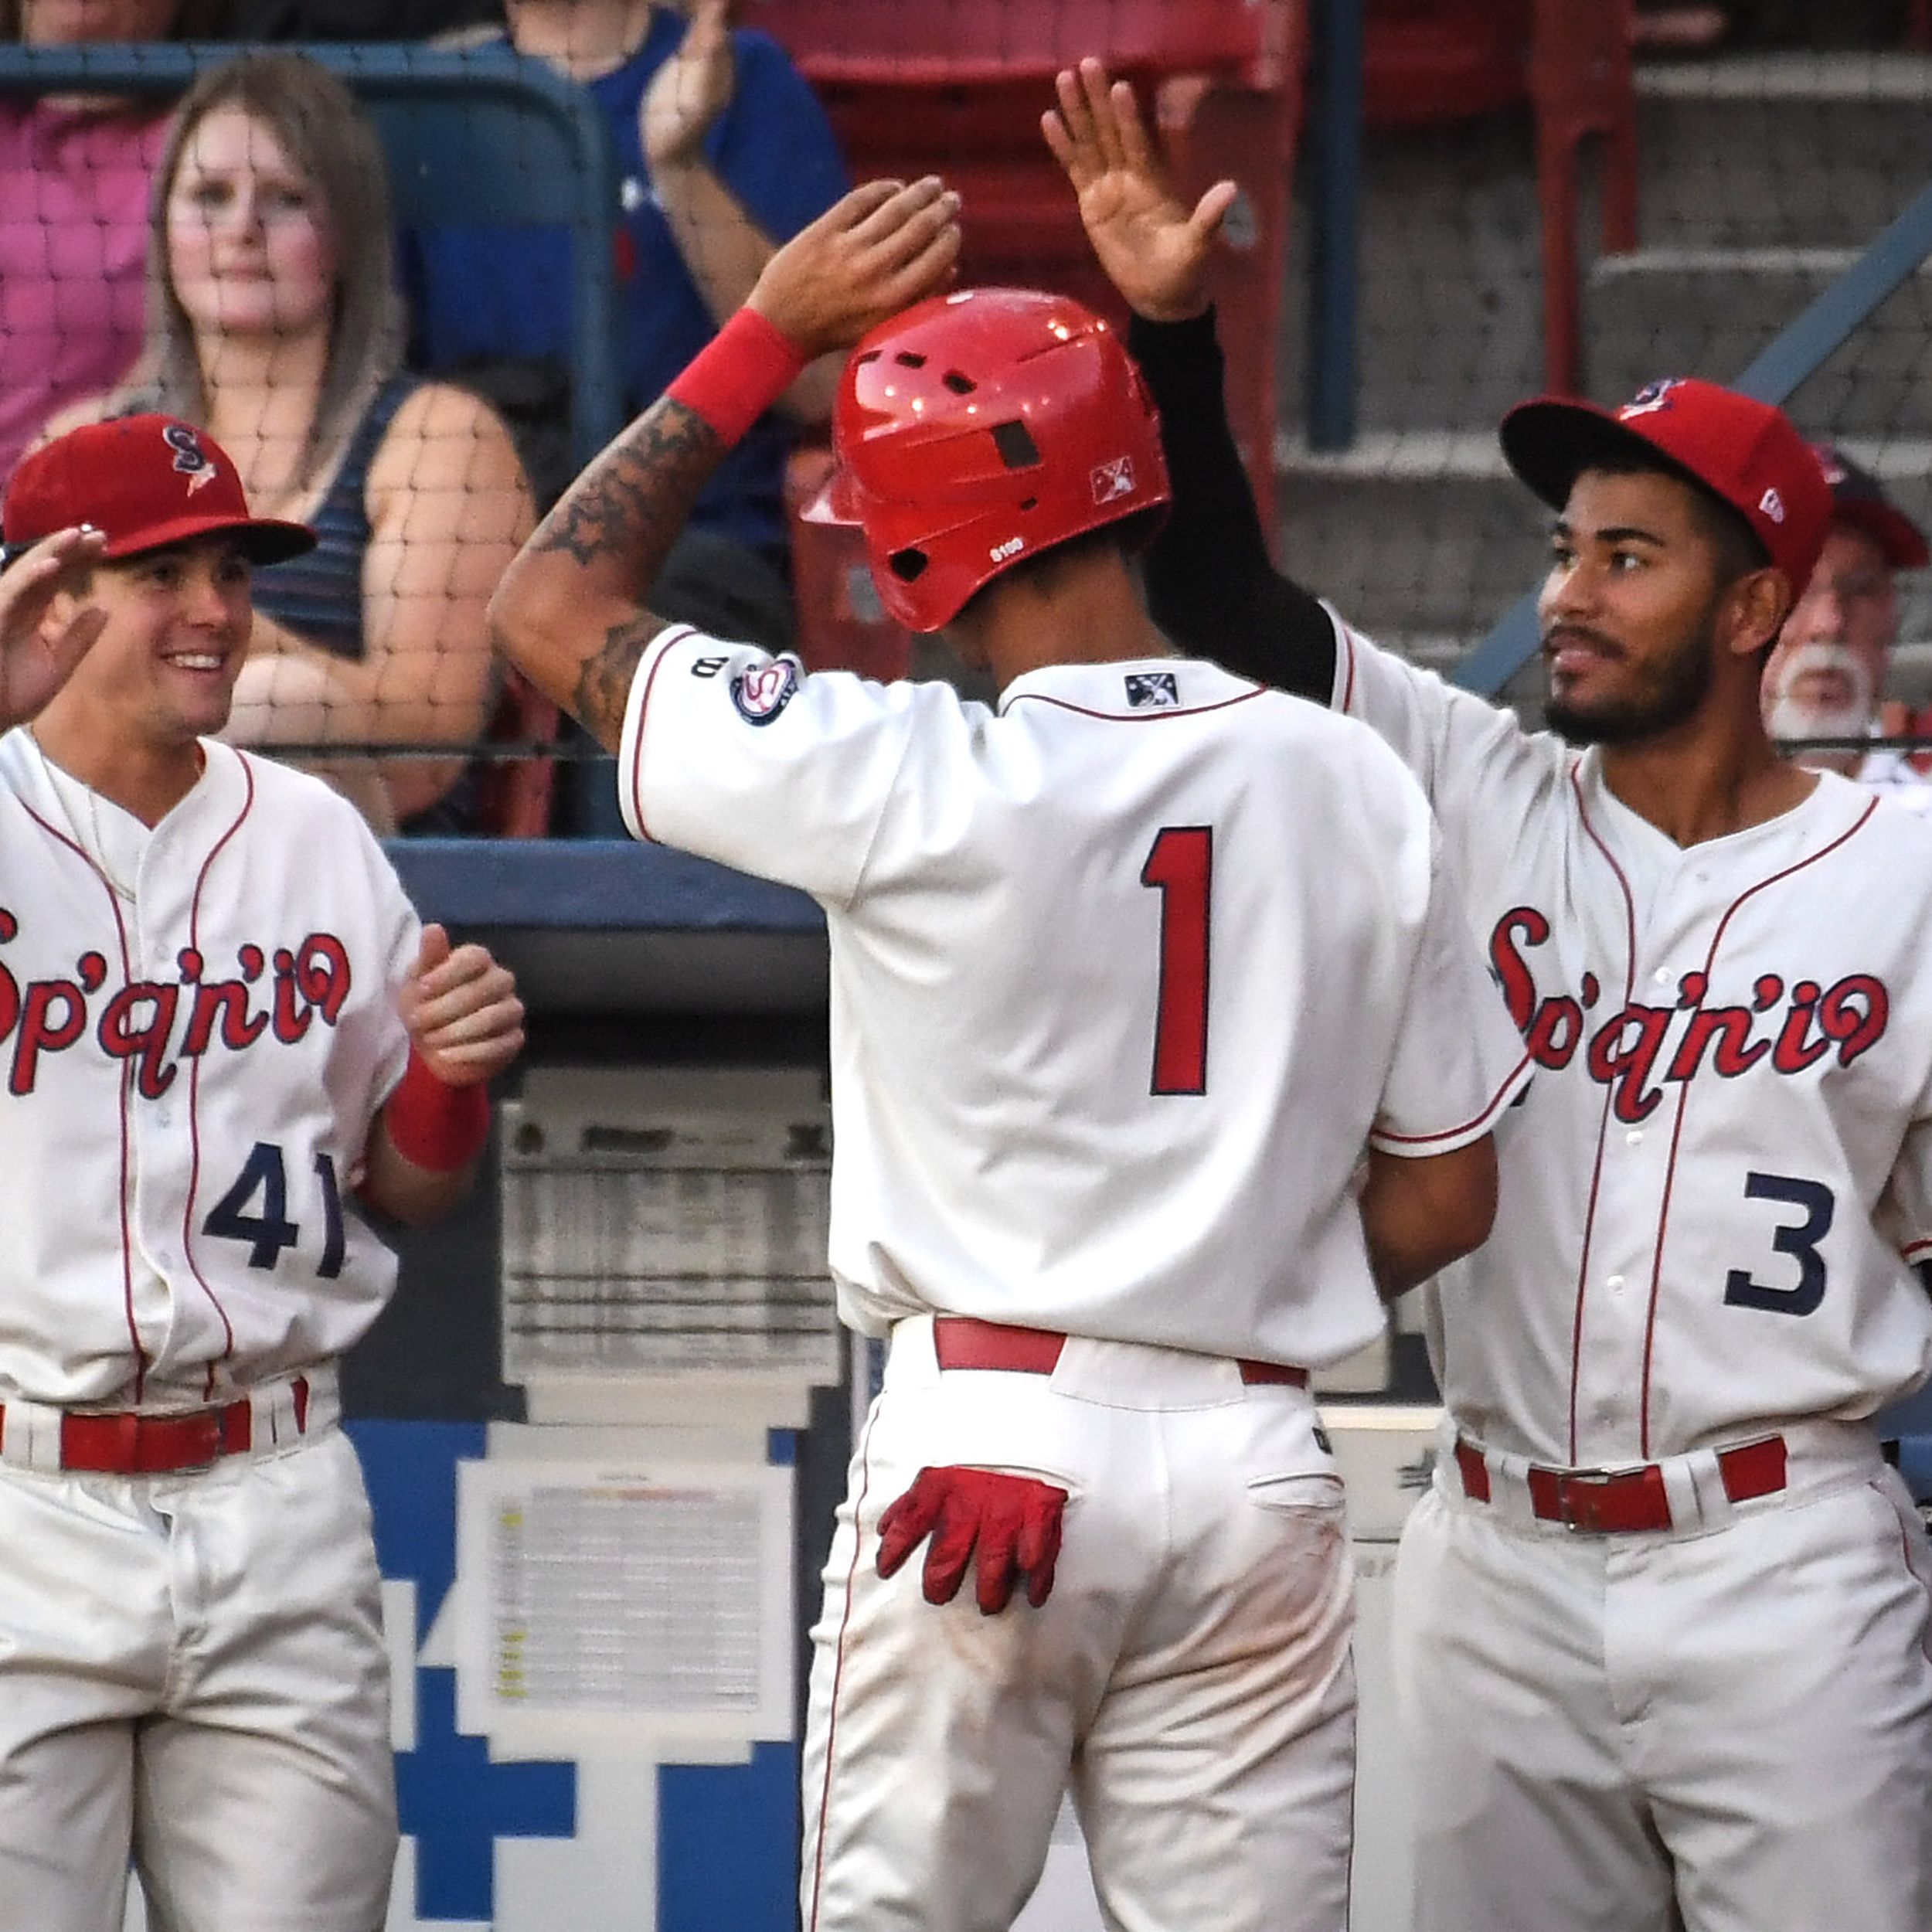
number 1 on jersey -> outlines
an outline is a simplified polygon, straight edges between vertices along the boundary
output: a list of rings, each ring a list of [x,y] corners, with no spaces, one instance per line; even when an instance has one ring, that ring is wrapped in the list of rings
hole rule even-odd
[[[1143,886],[1158,889],[1162,895],[1159,981],[1151,1090],[1155,1094],[1202,1094],[1206,1088],[1209,937],[1213,834],[1210,826],[1164,827],[1156,836],[1139,876]]]

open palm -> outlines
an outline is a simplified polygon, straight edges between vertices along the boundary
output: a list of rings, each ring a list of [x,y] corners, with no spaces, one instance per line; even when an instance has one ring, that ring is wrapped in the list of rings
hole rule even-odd
[[[696,0],[684,36],[676,53],[661,66],[646,90],[639,111],[640,141],[654,171],[686,164],[697,158],[712,126],[730,104],[736,85],[735,61],[730,29],[730,0]]]
[[[105,539],[97,532],[74,528],[55,533],[36,544],[0,573],[0,723],[9,726],[32,718],[57,693],[106,624],[106,613],[99,607],[81,604],[58,629],[45,623],[56,597],[100,556]]]
[[[1090,58],[1057,77],[1058,108],[1043,116],[1043,133],[1077,193],[1082,222],[1102,267],[1132,309],[1152,320],[1169,321],[1198,313],[1205,307],[1207,268],[1215,238],[1237,191],[1230,180],[1211,186],[1191,212],[1179,199],[1142,120],[1131,89],[1125,82],[1111,83],[1100,62]]]

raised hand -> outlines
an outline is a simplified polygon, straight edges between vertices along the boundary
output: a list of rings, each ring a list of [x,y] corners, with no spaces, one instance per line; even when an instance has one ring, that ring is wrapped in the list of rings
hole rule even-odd
[[[934,176],[909,184],[876,180],[857,187],[776,252],[761,273],[748,302],[810,357],[849,346],[878,323],[944,286],[951,276],[960,247],[959,198]]]
[[[1199,314],[1206,307],[1206,270],[1215,239],[1238,190],[1231,180],[1210,186],[1191,213],[1180,199],[1147,131],[1129,84],[1110,81],[1101,61],[1090,56],[1056,77],[1058,107],[1043,115],[1043,132],[1077,192],[1083,223],[1101,266],[1131,308],[1151,321],[1175,321]]]
[[[643,150],[653,173],[684,165],[699,158],[704,138],[733,99],[736,77],[729,22],[730,0],[692,0],[688,26],[677,52],[657,70],[639,104],[639,132]]]
[[[509,1065],[524,1044],[524,1008],[515,992],[515,977],[481,946],[473,943],[452,948],[447,932],[439,923],[424,926],[418,957],[400,995],[400,1012],[417,1055],[446,1087],[466,1087],[485,1083]]]
[[[63,590],[71,590],[103,552],[106,539],[101,532],[82,526],[56,532],[39,541],[0,573],[0,729],[7,729],[32,719],[62,688],[81,658],[97,639],[107,620],[104,609],[81,602],[59,630],[50,631],[45,623],[55,597]]]

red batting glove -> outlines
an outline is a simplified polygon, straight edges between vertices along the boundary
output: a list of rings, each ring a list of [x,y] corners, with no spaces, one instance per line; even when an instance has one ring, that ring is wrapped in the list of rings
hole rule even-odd
[[[877,1572],[882,1578],[894,1575],[920,1541],[931,1536],[923,1576],[923,1592],[928,1602],[940,1605],[953,1599],[977,1547],[976,1594],[981,1612],[992,1615],[1006,1607],[1020,1574],[1027,1577],[1026,1600],[1038,1608],[1052,1591],[1067,1492],[1034,1479],[968,1467],[922,1468],[911,1488],[886,1509],[880,1519]]]

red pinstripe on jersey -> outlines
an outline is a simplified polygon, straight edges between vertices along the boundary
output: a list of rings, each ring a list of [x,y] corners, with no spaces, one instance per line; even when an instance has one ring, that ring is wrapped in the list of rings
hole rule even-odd
[[[1346,624],[1336,621],[1335,628],[1342,655],[1342,687],[1337,707],[1345,713],[1352,713],[1355,683],[1356,652],[1355,634]]]
[[[815,1855],[811,1902],[805,1932],[818,1932],[825,1859],[825,1840],[838,1716],[838,1692],[845,1662],[846,1639],[852,1614],[853,1587],[864,1546],[863,1511],[869,1487],[869,1449],[875,1415],[869,1418],[859,1452],[861,1475],[853,1512],[854,1549],[846,1579],[827,1715],[824,1770],[818,1801],[818,1838]]]
[[[1593,1165],[1591,1182],[1576,1281],[1568,1420],[1568,1460],[1573,1464],[1577,1458],[1577,1406],[1585,1298],[1590,1255],[1601,1182],[1603,1160],[1614,1090],[1606,1084]],[[1591,821],[1580,780],[1580,760],[1572,760],[1568,777],[1583,828],[1610,868],[1621,889],[1626,912],[1626,975],[1624,1005],[1628,1007],[1634,998],[1637,942],[1634,897],[1626,874]]]
[[[661,634],[651,648],[655,652],[639,704],[638,723],[634,740],[631,771],[628,777],[634,820],[641,838],[655,843],[647,826],[642,804],[641,772],[645,741],[645,726],[652,691],[670,645],[698,634],[692,627],[682,625],[672,628]]]
[[[148,1361],[141,1345],[132,1303],[131,1233],[128,1209],[130,1161],[129,1098],[134,1074],[132,1063],[124,1063],[121,1076],[119,1108],[119,1187],[117,1194],[123,1283],[124,1317],[136,1367],[132,1399],[138,1403],[141,1397]],[[102,867],[84,847],[52,825],[23,799],[20,802],[30,818],[60,845],[78,856],[100,886],[115,920],[124,985],[131,977],[131,961],[118,896]]]
[[[225,1308],[202,1274],[194,1250],[194,1217],[200,1168],[199,1128],[199,1078],[202,1062],[198,1056],[189,1066],[189,1099],[191,1163],[183,1213],[182,1244],[184,1260],[222,1322],[224,1335],[222,1360],[232,1355],[234,1339],[233,1327]],[[238,832],[253,808],[256,788],[250,757],[237,753],[246,787],[242,805],[233,822],[212,844],[200,868],[191,897],[189,924],[190,947],[200,951],[200,916],[202,898],[210,872],[217,857]],[[213,1388],[215,1364],[211,1359],[206,1369],[207,1389]]]
[[[1663,1252],[1682,1126],[1692,1082],[1688,1080],[1680,1089],[1656,1236],[1643,1352],[1640,1431],[1641,1454],[1648,1458],[1651,1453],[1649,1435],[1651,1374],[1657,1313],[1660,1294]],[[1869,821],[1879,804],[1875,798],[1849,828],[1824,847],[1762,879],[1740,894],[1723,914],[1713,933],[1702,968],[1707,985],[1726,929],[1740,907],[1760,893],[1815,865],[1841,849]]]
[[[1532,1059],[1526,1051],[1481,1111],[1468,1121],[1454,1128],[1427,1135],[1402,1135],[1376,1130],[1372,1137],[1379,1144],[1421,1148],[1464,1138],[1472,1138],[1488,1129],[1515,1096],[1511,1090]]]
[[[1202,715],[1231,707],[1269,694],[1264,688],[1257,686],[1235,697],[1195,706],[1164,706],[1117,713],[1094,709],[1032,692],[1015,692],[1008,703],[1034,702],[1079,715],[1109,722],[1146,723]],[[1002,716],[1007,707],[1002,706]]]

